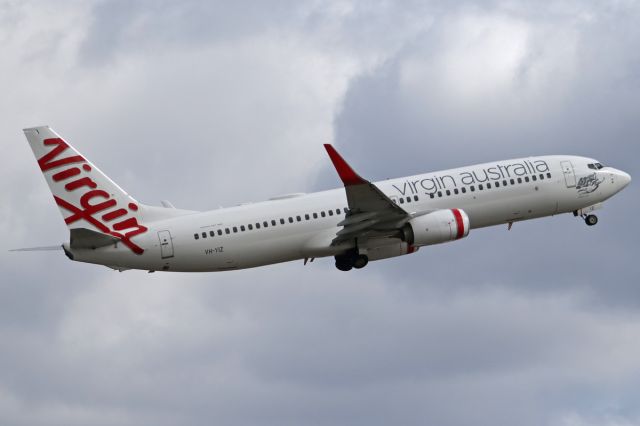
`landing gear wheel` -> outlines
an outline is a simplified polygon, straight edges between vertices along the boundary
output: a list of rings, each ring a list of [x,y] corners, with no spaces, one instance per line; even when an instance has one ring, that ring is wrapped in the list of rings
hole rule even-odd
[[[593,226],[597,224],[598,223],[598,219],[597,216],[593,215],[587,215],[584,220],[585,220],[585,223],[589,226]]]
[[[336,262],[336,268],[340,270],[341,271],[350,271],[352,268],[352,266],[348,264],[344,264]]]
[[[343,271],[350,271],[353,267],[352,262],[347,258],[340,256],[341,257],[336,256],[335,259],[335,265],[338,270]]]
[[[368,264],[368,257],[365,255],[358,255],[353,261],[353,265],[356,269],[360,269],[364,267]]]

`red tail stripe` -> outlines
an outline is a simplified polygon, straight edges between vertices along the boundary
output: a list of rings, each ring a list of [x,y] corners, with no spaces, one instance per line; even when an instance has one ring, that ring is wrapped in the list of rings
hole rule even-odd
[[[459,209],[451,209],[455,219],[457,227],[457,232],[456,239],[459,239],[463,237],[465,232],[465,227],[462,215]]]
[[[54,149],[53,149],[37,160],[42,172],[55,168],[72,163],[83,162],[87,162],[82,156],[78,155],[68,157],[53,161],[57,157],[69,147],[61,138],[50,138],[43,141],[43,145],[55,145]]]
[[[121,242],[136,254],[143,254],[144,250],[129,239],[136,235],[147,231],[148,229],[141,225],[137,225],[137,229],[124,235],[120,233],[112,231],[105,225],[91,215],[91,213],[77,207],[54,195],[55,202],[60,206],[73,213],[73,214],[65,219],[66,224],[70,224],[80,220],[84,220],[90,223],[103,233],[111,235],[121,240]]]
[[[61,180],[64,180],[70,177],[78,175],[81,172],[79,168],[75,167],[74,167],[55,174],[52,176],[53,180],[57,182]]]

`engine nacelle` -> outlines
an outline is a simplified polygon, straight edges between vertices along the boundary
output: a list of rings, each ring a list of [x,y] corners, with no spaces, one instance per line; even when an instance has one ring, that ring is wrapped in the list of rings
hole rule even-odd
[[[442,243],[452,241],[466,237],[469,234],[470,224],[468,216],[462,209],[444,209],[413,218],[404,228],[405,240],[410,244],[417,247]]]
[[[390,238],[392,239],[385,238],[379,239],[373,238],[375,239],[370,239],[362,243],[359,248],[360,252],[367,255],[369,261],[379,260],[413,253],[417,251],[419,247],[416,247],[407,242],[403,241],[398,238]]]

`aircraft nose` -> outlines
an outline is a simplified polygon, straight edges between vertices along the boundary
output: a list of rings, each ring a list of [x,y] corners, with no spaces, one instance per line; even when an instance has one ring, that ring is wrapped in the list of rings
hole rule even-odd
[[[623,171],[616,169],[615,172],[615,180],[616,184],[620,186],[620,190],[626,187],[631,181],[631,176],[627,173]]]
[[[620,174],[620,178],[621,182],[623,185],[623,187],[626,187],[631,181],[631,177],[628,173],[621,171]]]

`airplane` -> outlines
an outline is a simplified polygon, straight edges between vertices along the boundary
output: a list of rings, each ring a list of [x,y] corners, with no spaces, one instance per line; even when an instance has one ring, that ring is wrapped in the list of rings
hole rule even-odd
[[[306,194],[300,193],[277,196],[266,201],[201,212],[176,208],[165,200],[161,207],[142,204],[126,192],[48,126],[23,129],[70,233],[69,241],[59,246],[70,260],[103,265],[119,271],[129,270],[196,272],[237,270],[303,259],[305,265],[316,258],[334,257],[336,268],[342,271],[363,268],[371,261],[416,253],[420,247],[455,241],[467,237],[472,229],[500,225],[512,226],[515,222],[567,213],[581,217],[589,227],[599,222],[593,211],[602,207],[602,203],[626,187],[631,181],[630,175],[590,158],[570,155],[539,156],[499,161],[376,182],[371,182],[358,175],[330,143],[324,146],[342,184],[342,188]],[[42,247],[22,250],[52,249]]]

